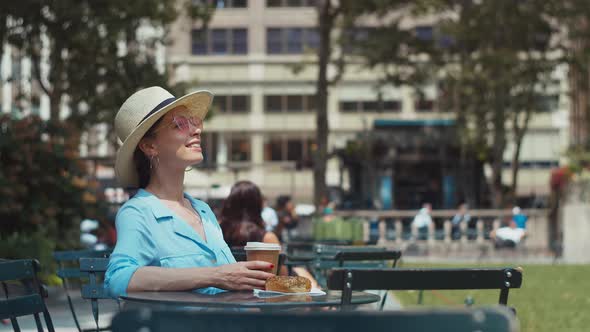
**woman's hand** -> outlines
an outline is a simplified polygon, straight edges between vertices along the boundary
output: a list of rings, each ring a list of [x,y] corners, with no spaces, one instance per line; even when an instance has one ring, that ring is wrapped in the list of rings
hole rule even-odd
[[[216,272],[217,287],[228,290],[251,290],[255,288],[264,289],[266,280],[275,275],[266,271],[271,271],[274,265],[263,261],[248,261],[246,262],[241,262],[219,266]]]

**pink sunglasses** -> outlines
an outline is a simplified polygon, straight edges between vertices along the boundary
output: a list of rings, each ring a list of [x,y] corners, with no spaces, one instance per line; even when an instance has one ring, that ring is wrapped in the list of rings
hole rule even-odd
[[[173,117],[172,121],[172,125],[183,133],[186,134],[190,134],[191,126],[195,129],[203,129],[203,124],[202,120],[196,117],[192,116],[177,115]],[[156,131],[158,131],[166,126],[164,126],[157,129]]]

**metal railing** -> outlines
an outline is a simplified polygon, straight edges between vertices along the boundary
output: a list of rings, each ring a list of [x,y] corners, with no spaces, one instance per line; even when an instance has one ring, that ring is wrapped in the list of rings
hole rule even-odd
[[[432,210],[431,217],[435,220],[442,221],[442,228],[436,228],[435,223],[431,223],[427,234],[421,235],[415,226],[409,225],[418,211],[412,210],[390,210],[386,211],[366,210],[334,211],[336,216],[352,218],[363,221],[363,242],[370,243],[370,224],[378,221],[378,236],[377,245],[392,246],[403,249],[412,244],[424,245],[428,248],[451,249],[471,248],[475,246],[494,248],[490,238],[490,232],[501,227],[503,221],[508,221],[512,216],[511,210],[493,209],[479,209],[477,210],[469,210],[470,220],[469,225],[464,222],[459,223],[460,231],[453,239],[451,220],[457,211],[453,210]],[[528,217],[526,229],[527,235],[522,245],[528,249],[543,250],[549,250],[548,221],[548,210],[543,209],[522,210]]]

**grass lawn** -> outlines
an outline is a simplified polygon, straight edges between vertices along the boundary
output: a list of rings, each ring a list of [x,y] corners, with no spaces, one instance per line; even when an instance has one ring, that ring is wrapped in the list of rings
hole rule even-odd
[[[522,266],[524,270],[523,275],[523,282],[521,288],[509,290],[508,305],[516,308],[522,332],[590,331],[590,265],[519,265],[503,264],[510,267]],[[430,306],[464,306],[465,299],[470,296],[474,299],[475,305],[498,304],[499,291],[485,290],[468,290],[466,291],[424,291],[423,304]],[[418,291],[403,291],[393,293],[405,308],[417,305]],[[491,267],[499,265],[449,264],[415,264],[403,263],[402,267]]]

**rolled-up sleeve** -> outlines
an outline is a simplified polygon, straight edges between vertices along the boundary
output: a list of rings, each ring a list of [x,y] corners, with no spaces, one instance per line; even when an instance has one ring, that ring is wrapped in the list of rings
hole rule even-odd
[[[123,206],[116,217],[117,243],[113,252],[110,257],[104,284],[110,295],[116,298],[126,294],[130,279],[138,268],[148,265],[153,261],[156,256],[157,250],[147,224],[146,215],[135,206]]]

